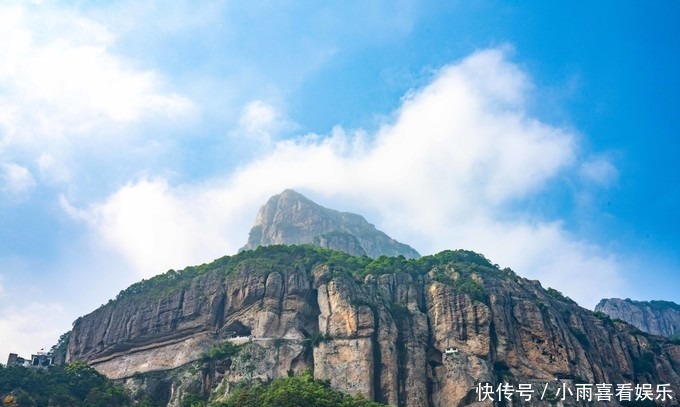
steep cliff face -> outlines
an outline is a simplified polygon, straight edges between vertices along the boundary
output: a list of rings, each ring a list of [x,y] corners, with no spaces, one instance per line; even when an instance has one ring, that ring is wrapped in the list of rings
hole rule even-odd
[[[218,260],[214,263],[166,274],[130,287],[119,298],[75,322],[69,343],[68,360],[85,360],[107,376],[124,380],[132,387],[145,384],[138,374],[190,366],[205,360],[206,352],[227,341],[246,342],[239,355],[199,371],[187,369],[166,379],[168,405],[179,405],[184,392],[198,392],[215,400],[241,383],[274,378],[312,368],[316,378],[328,379],[334,388],[397,406],[464,406],[475,401],[477,383],[555,383],[555,379],[593,383],[669,383],[674,391],[680,391],[680,347],[664,338],[643,334],[628,325],[585,310],[553,290],[544,290],[538,282],[521,278],[508,269],[500,270],[478,254],[464,251],[448,251],[414,260],[396,258],[372,260],[306,246],[270,246]],[[235,335],[253,338],[228,339]]]
[[[249,258],[234,264],[225,258],[203,268],[191,268],[179,273],[172,271],[154,279],[133,285],[117,299],[75,322],[68,348],[67,360],[86,360],[101,372],[112,378],[128,377],[134,373],[170,369],[200,358],[203,353],[221,340],[235,336],[254,336],[258,338],[281,338],[302,339],[316,330],[316,314],[309,276],[291,266],[272,272],[268,259]],[[229,268],[226,275],[221,266]]]
[[[247,244],[240,250],[252,250],[259,246],[283,244],[312,244],[325,248],[342,251],[357,256],[366,255],[375,259],[381,255],[394,256],[402,255],[407,258],[419,258],[418,252],[409,246],[395,240],[378,230],[361,216],[353,213],[340,212],[320,206],[293,190],[285,190],[281,194],[273,196],[258,212],[255,226],[251,229]]]
[[[652,334],[665,336],[670,338],[680,335],[680,305],[672,302],[664,301],[650,301],[646,302],[627,299],[623,300],[621,299],[613,298],[611,299],[604,299],[599,302],[594,311],[601,312],[608,315],[612,318],[620,319],[627,322],[645,332]]]

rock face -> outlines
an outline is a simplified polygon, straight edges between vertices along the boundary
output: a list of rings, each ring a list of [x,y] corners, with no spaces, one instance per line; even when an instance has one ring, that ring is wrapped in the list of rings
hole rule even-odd
[[[241,250],[251,250],[261,246],[284,244],[288,245],[299,244],[313,244],[320,247],[342,251],[352,255],[376,258],[382,255],[391,256],[402,255],[407,258],[419,258],[418,252],[409,246],[395,240],[378,230],[361,216],[353,213],[340,212],[320,206],[295,191],[289,189],[270,198],[258,213],[255,226],[251,229],[247,243]]]
[[[671,338],[680,335],[680,305],[672,302],[664,301],[653,301],[645,302],[626,299],[611,298],[613,299],[603,299],[596,306],[595,311],[604,313],[611,317],[623,320],[643,331],[652,334],[665,336]]]
[[[537,386],[579,382],[670,384],[675,396],[680,389],[680,347],[666,339],[641,333],[629,325],[586,310],[554,290],[544,290],[538,281],[525,280],[508,269],[500,269],[475,252],[448,251],[414,260],[395,258],[373,261],[306,246],[270,246],[220,259],[213,263],[161,275],[131,286],[113,301],[76,321],[68,343],[68,360],[84,360],[109,377],[122,380],[131,388],[161,388],[169,406],[179,406],[185,394],[198,393],[216,400],[239,383],[276,378],[311,368],[316,378],[327,379],[333,388],[393,405],[418,407],[471,405],[477,402],[476,386],[480,383],[532,383]],[[238,355],[216,362],[205,362],[205,352],[226,341],[247,342]],[[152,385],[143,373],[177,370]],[[554,405],[554,400],[530,405]],[[613,405],[617,403],[590,403],[586,405]],[[492,405],[489,400],[474,405]]]

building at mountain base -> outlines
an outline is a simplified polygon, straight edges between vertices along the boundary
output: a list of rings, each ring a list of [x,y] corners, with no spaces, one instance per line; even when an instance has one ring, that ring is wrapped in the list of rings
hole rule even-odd
[[[8,367],[13,366],[20,366],[32,368],[39,368],[46,369],[50,366],[54,366],[54,358],[52,352],[37,352],[36,354],[32,354],[30,358],[26,358],[22,357],[15,353],[10,353],[8,358],[7,365]]]

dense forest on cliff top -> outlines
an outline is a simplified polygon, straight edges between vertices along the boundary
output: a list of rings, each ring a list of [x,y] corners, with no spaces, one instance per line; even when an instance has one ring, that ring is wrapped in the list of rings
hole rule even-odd
[[[286,269],[296,269],[311,270],[315,264],[327,264],[335,275],[343,274],[351,277],[360,284],[367,275],[377,276],[387,274],[405,273],[415,276],[425,274],[433,270],[437,271],[435,278],[439,282],[452,285],[472,295],[473,299],[484,302],[485,294],[483,287],[470,278],[470,274],[476,272],[499,277],[517,278],[514,272],[508,268],[501,269],[480,254],[467,250],[447,250],[436,254],[415,259],[407,259],[402,256],[394,257],[382,256],[375,259],[365,256],[357,257],[338,251],[325,249],[310,245],[274,245],[261,246],[254,250],[244,251],[233,256],[225,256],[210,263],[188,267],[180,271],[170,270],[165,273],[136,283],[119,293],[114,301],[138,296],[153,297],[163,296],[189,286],[194,278],[207,273],[217,273],[227,276],[243,273],[256,273],[265,274]],[[444,266],[454,269],[464,277],[454,280],[444,271]],[[550,289],[552,293],[564,300],[572,302],[556,290]]]

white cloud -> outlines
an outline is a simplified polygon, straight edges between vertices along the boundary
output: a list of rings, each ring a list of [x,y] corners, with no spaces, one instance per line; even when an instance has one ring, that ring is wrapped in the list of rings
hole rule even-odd
[[[256,100],[248,104],[243,110],[239,123],[244,129],[250,133],[257,133],[266,131],[277,124],[278,120],[278,114],[274,107],[260,100]]]
[[[6,194],[14,196],[22,196],[35,187],[36,183],[30,171],[24,167],[14,163],[4,163],[0,165],[0,189]]]
[[[461,223],[461,227],[450,234],[452,241],[464,242],[468,248],[485,254],[494,261],[504,266],[510,266],[522,276],[533,279],[539,279],[544,287],[554,287],[576,300],[582,305],[592,308],[602,298],[617,296],[624,288],[621,278],[621,261],[614,255],[606,252],[596,245],[580,240],[565,231],[562,224],[558,222],[549,222],[535,223],[516,221],[500,222],[491,218]]]
[[[40,154],[40,155],[35,162],[36,162],[41,178],[48,181],[58,183],[65,183],[72,179],[71,171],[63,160],[58,160],[51,154],[44,152]]]
[[[184,96],[165,90],[162,77],[155,71],[138,67],[135,63],[113,52],[116,38],[104,26],[73,13],[56,8],[50,4],[34,5],[24,4],[0,5],[0,74],[0,152],[7,156],[30,153],[36,161],[45,153],[54,160],[65,162],[71,150],[91,148],[92,141],[121,146],[133,133],[129,127],[151,118],[155,120],[173,120],[178,117],[184,117],[195,109],[191,101]],[[41,170],[50,166],[42,159]]]
[[[210,188],[187,188],[171,189],[165,181],[143,179],[123,187],[102,204],[97,206],[90,211],[82,211],[74,208],[62,197],[62,207],[74,218],[84,220],[93,225],[103,238],[122,253],[141,275],[150,276],[171,268],[182,268],[188,265],[217,257],[214,253],[224,253],[236,250],[230,243],[229,229],[230,220],[222,217],[213,217],[216,212],[233,213],[228,197]]]
[[[296,126],[284,117],[274,106],[258,99],[247,104],[243,109],[239,118],[239,128],[236,132],[236,135],[243,135],[265,146],[269,146],[280,132],[292,129]]]
[[[424,253],[462,247],[480,251],[499,264],[509,266],[525,276],[541,279],[544,285],[556,287],[585,305],[592,305],[603,296],[613,294],[620,284],[617,260],[593,245],[568,234],[559,222],[542,220],[540,216],[512,210],[513,204],[543,191],[560,172],[575,171],[577,154],[576,135],[529,117],[523,107],[532,85],[526,75],[508,59],[504,50],[485,50],[441,70],[427,87],[409,93],[392,121],[371,136],[361,131],[349,133],[337,128],[328,136],[312,135],[276,143],[272,152],[242,167],[223,180],[194,186],[170,186],[166,181],[143,179],[130,183],[103,202],[78,212],[100,235],[127,257],[142,275],[210,260],[234,251],[245,242],[257,208],[269,196],[286,188],[298,188],[330,206],[340,199],[349,209],[377,215],[371,220],[395,238],[410,243]],[[582,289],[585,281],[607,283],[596,291]]]
[[[69,316],[61,305],[56,303],[31,302],[20,306],[7,304],[2,306],[2,313],[0,317],[0,356],[4,358],[11,352],[16,353],[23,357],[30,357],[30,355],[42,349],[49,350],[57,341],[60,335],[64,333],[64,327],[70,327]]]
[[[601,186],[609,186],[618,179],[618,171],[611,161],[611,160],[605,157],[596,157],[581,164],[579,172],[582,177],[587,180]]]

